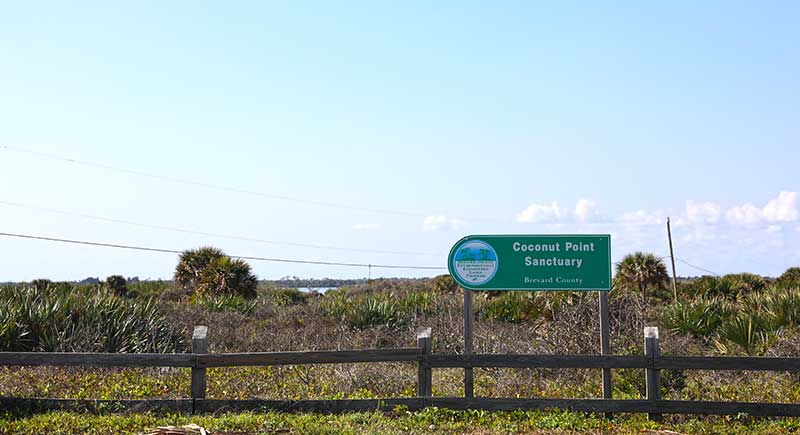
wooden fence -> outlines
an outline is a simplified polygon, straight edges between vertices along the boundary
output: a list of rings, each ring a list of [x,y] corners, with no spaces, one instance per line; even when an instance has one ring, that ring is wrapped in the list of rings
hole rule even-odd
[[[648,413],[651,419],[660,419],[663,413],[694,414],[746,414],[756,416],[800,416],[800,404],[661,400],[660,394],[660,369],[690,370],[800,371],[800,358],[736,357],[697,357],[663,356],[659,355],[657,330],[646,329],[645,354],[640,356],[592,355],[539,355],[483,354],[461,355],[431,354],[431,328],[421,331],[417,337],[417,348],[407,348],[328,351],[208,354],[207,327],[199,326],[194,331],[191,354],[124,354],[88,353],[0,352],[0,365],[9,366],[173,367],[192,368],[190,398],[179,399],[109,400],[92,400],[0,397],[0,409],[33,412],[61,409],[118,410],[148,410],[157,409],[184,412],[211,412],[223,409],[333,412],[387,410],[400,405],[416,410],[431,406],[454,409],[519,410],[565,409],[603,413]],[[418,367],[417,398],[399,398],[343,400],[234,400],[206,399],[206,369],[212,367],[398,362],[416,362]],[[509,368],[590,369],[644,369],[647,387],[645,400],[500,398],[466,397],[433,397],[432,392],[432,368],[479,368],[483,367]]]

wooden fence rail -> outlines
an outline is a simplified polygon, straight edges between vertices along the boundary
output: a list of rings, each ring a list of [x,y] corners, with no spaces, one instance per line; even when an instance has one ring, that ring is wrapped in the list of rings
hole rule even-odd
[[[338,412],[389,409],[401,404],[413,410],[433,406],[454,409],[519,410],[563,409],[607,413],[647,413],[651,419],[660,419],[663,413],[698,414],[747,414],[757,416],[800,416],[800,404],[660,400],[659,372],[664,369],[693,370],[800,371],[800,358],[736,357],[695,357],[661,356],[658,350],[658,330],[647,328],[645,340],[645,356],[593,355],[508,355],[484,354],[456,355],[431,354],[431,328],[422,329],[417,335],[417,348],[295,352],[275,352],[208,354],[207,327],[196,327],[192,338],[193,354],[144,354],[0,352],[0,366],[173,367],[191,368],[191,399],[101,400],[0,397],[0,410],[17,410],[23,412],[35,412],[59,409],[116,410],[141,410],[160,409],[181,412],[211,412],[221,409]],[[380,362],[416,362],[418,370],[416,398],[402,398],[341,400],[206,400],[206,369],[213,367],[259,366],[318,364],[367,363]],[[566,369],[646,369],[647,395],[645,400],[581,399],[532,399],[464,397],[432,397],[432,368],[483,368],[487,367]]]

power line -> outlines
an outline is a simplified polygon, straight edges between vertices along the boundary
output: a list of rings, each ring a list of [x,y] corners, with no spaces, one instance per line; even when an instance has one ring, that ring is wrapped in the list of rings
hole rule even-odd
[[[308,248],[355,252],[385,254],[410,255],[438,256],[438,254],[419,252],[384,250],[376,250],[372,249],[340,247],[293,242],[278,241],[215,233],[158,225],[142,223],[128,220],[104,217],[74,212],[30,205],[14,202],[0,200],[0,204],[8,206],[23,208],[76,217],[114,223],[161,230],[221,238],[254,242],[276,245],[281,245]]]
[[[56,160],[89,167],[97,168],[164,181],[216,190],[262,197],[270,199],[301,203],[325,207],[382,214],[412,217],[426,217],[428,214],[398,210],[393,210],[377,208],[363,207],[346,204],[315,200],[262,192],[246,189],[209,183],[135,170],[99,163],[71,158],[49,153],[45,153],[6,145],[2,145],[3,149],[10,151],[32,155],[52,160]]]
[[[446,270],[446,267],[436,266],[391,265],[360,263],[337,262],[306,260],[289,259],[251,256],[229,255],[229,257],[258,261],[277,262],[286,263],[353,267],[397,269],[434,270]],[[184,251],[177,250],[107,243],[67,239],[12,233],[0,232],[0,236],[39,240],[84,245],[134,250],[165,253],[182,254]]]
[[[675,257],[675,260],[691,267],[711,274],[718,277],[721,275],[715,272],[692,264],[679,258]]]
[[[231,255],[229,257],[261,261],[301,264],[322,265],[338,266],[395,269],[438,270],[446,270],[446,267],[438,266],[389,265],[362,263],[335,262],[289,259],[249,256]],[[145,251],[180,254],[184,251],[159,248],[144,247],[138,246],[106,243],[76,240],[39,236],[11,233],[0,232],[0,236],[49,241],[94,246]],[[694,268],[711,274],[715,276],[721,276],[713,271],[697,266],[679,258],[675,257],[675,260]],[[669,258],[668,255],[663,258]]]
[[[219,191],[230,192],[264,198],[312,205],[331,208],[381,214],[410,217],[428,217],[434,215],[440,215],[440,213],[426,213],[357,206],[353,205],[326,201],[322,201],[264,192],[241,188],[197,181],[148,172],[84,160],[7,145],[0,145],[3,150],[36,156],[44,159],[53,160],[132,175],[168,182],[205,188]],[[543,225],[615,225],[638,226],[652,226],[658,224],[654,222],[627,222],[623,220],[609,219],[605,220],[594,220],[590,222],[538,222]],[[485,217],[477,217],[451,216],[449,220],[466,220],[476,222],[510,223],[510,220]]]
[[[721,276],[721,275],[713,271],[704,268],[693,264],[686,261],[677,257],[674,257],[675,260],[693,268],[702,271],[706,272],[718,277]],[[671,258],[671,256],[669,255],[665,255],[660,258]]]

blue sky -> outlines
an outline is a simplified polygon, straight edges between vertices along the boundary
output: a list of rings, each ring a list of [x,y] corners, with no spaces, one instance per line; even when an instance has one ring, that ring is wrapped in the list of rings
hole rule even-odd
[[[668,254],[664,219],[673,218],[676,257],[719,273],[746,271],[775,275],[800,262],[800,177],[796,171],[800,158],[800,52],[800,3],[790,2],[610,2],[498,2],[226,3],[180,2],[7,4],[0,19],[0,231],[181,250],[212,243],[231,254],[345,262],[444,266],[449,247],[464,235],[478,233],[611,233],[614,258],[637,249]],[[38,278],[73,279],[117,273],[154,278],[170,276],[177,259],[172,255],[0,238],[0,281]],[[259,277],[362,277],[365,269],[252,262]],[[395,254],[290,246],[146,228],[45,211],[40,208],[244,238],[367,250],[406,252]],[[224,191],[59,160],[48,155],[264,194]],[[373,270],[373,276],[426,276],[432,272],[409,270]],[[395,212],[383,213],[278,199],[269,195]],[[679,275],[703,273],[678,262]]]

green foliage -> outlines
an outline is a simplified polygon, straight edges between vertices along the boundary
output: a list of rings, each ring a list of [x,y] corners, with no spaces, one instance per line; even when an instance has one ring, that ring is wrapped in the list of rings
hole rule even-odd
[[[409,323],[414,316],[433,313],[439,301],[439,295],[433,291],[416,291],[411,289],[401,290],[394,292],[374,292],[359,294],[354,294],[345,287],[327,292],[323,297],[322,307],[324,314],[342,321],[355,330],[363,330],[373,326],[399,327]]]
[[[574,292],[565,291],[553,292],[498,291],[478,293],[483,295],[484,301],[478,305],[478,311],[480,316],[485,319],[502,321],[517,324],[525,322],[533,322],[539,320],[555,320],[561,310],[580,303],[590,296],[591,292],[578,291]]]
[[[783,288],[787,288],[791,287],[800,288],[800,267],[791,267],[784,272],[775,282],[776,286]]]
[[[44,290],[53,285],[52,281],[48,279],[36,279],[32,281],[31,280],[30,286],[38,290]]]
[[[521,323],[525,321],[530,321],[538,319],[544,311],[544,309],[541,298],[537,297],[538,292],[504,291],[499,296],[488,299],[482,306],[480,310],[480,314],[483,318],[514,323]]]
[[[128,291],[127,284],[127,280],[124,276],[118,275],[113,275],[106,278],[106,285],[117,295],[122,297],[127,296]]]
[[[273,288],[263,291],[263,294],[277,306],[286,306],[306,303],[308,295],[305,293],[295,288],[286,288],[280,287],[278,288]]]
[[[685,284],[687,291],[695,297],[711,297],[719,293],[717,290],[719,286],[719,278],[712,276],[708,276],[706,275],[693,280],[691,283]]]
[[[92,435],[109,434],[146,433],[159,426],[181,426],[194,423],[213,433],[270,434],[275,433],[289,433],[339,435],[363,434],[374,435],[429,434],[433,435],[463,433],[489,435],[512,434],[569,434],[586,433],[610,435],[628,435],[644,433],[678,433],[690,435],[786,435],[795,433],[798,426],[797,419],[783,419],[755,420],[724,417],[710,419],[686,418],[664,423],[649,422],[642,416],[616,415],[614,421],[605,420],[598,415],[559,410],[494,412],[479,410],[457,411],[432,407],[417,411],[409,411],[406,407],[398,406],[389,411],[357,412],[330,415],[317,413],[291,413],[270,411],[235,413],[225,412],[203,415],[161,414],[157,413],[105,414],[70,412],[57,412],[27,416],[0,416],[0,433],[24,435],[57,434]]]
[[[767,287],[767,283],[765,279],[758,275],[750,273],[740,273],[738,274],[731,274],[724,276],[722,280],[730,282],[730,286],[737,295],[763,291]]]
[[[762,354],[774,342],[778,332],[782,330],[792,330],[800,325],[800,289],[790,288],[782,288],[778,286],[767,287],[763,278],[752,274],[735,274],[720,278],[704,277],[690,284],[697,297],[664,307],[660,313],[663,324],[673,333],[686,334],[714,343],[717,351],[726,354]]]
[[[75,287],[49,286],[43,289],[5,287],[0,289],[0,351],[76,351],[99,352],[180,352],[184,350],[181,331],[176,330],[158,311],[155,301],[128,301],[103,291],[101,286]]]
[[[450,293],[457,292],[459,288],[452,276],[448,274],[440,275],[433,278],[432,286],[435,291],[442,293]]]
[[[748,273],[742,273],[738,274],[731,274],[719,277],[704,276],[695,280],[687,286],[689,293],[696,296],[709,298],[719,296],[734,300],[749,293],[760,292],[767,288],[767,283],[765,279],[759,275]]]
[[[775,337],[775,332],[774,325],[769,323],[768,320],[760,316],[756,313],[740,313],[728,319],[721,327],[719,337],[716,343],[717,349],[720,353],[727,354],[737,354],[743,352],[747,354],[760,354],[771,342]]]
[[[795,327],[800,325],[800,288],[784,288],[774,287],[771,291],[765,292],[761,296],[762,300],[760,306],[764,315],[773,325],[774,329],[786,327]]]
[[[643,303],[646,299],[647,289],[653,287],[660,289],[665,288],[669,280],[665,264],[661,259],[650,253],[636,252],[624,257],[622,261],[617,264],[616,273],[614,280],[614,289],[633,291],[639,291]]]
[[[231,311],[246,315],[250,315],[254,313],[257,304],[256,301],[249,300],[240,295],[223,294],[215,295],[194,294],[190,299],[191,304],[204,307],[207,311],[214,312]]]
[[[204,271],[213,263],[219,259],[225,257],[224,252],[219,249],[212,247],[202,247],[197,249],[184,251],[180,256],[178,264],[175,271],[174,277],[176,284],[185,290],[191,291],[195,291],[199,285]]]
[[[237,294],[249,299],[255,298],[257,294],[258,280],[252,273],[250,265],[245,261],[241,259],[232,259],[229,257],[220,257],[210,262],[202,272],[199,283],[196,288],[197,295],[206,295]]]
[[[159,280],[151,281],[147,280],[145,281],[132,282],[128,284],[128,291],[131,293],[136,295],[136,297],[144,299],[153,298],[160,298],[167,292],[176,290],[168,281]]]
[[[721,298],[700,298],[667,306],[662,313],[662,323],[674,333],[690,334],[698,338],[707,338],[716,333],[718,328],[730,314],[732,307]]]
[[[406,319],[397,300],[390,296],[383,294],[370,294],[360,298],[356,303],[355,302],[347,313],[347,322],[354,330],[362,330],[376,326],[397,327],[404,323]]]
[[[202,247],[197,249],[183,252],[180,257],[174,276],[176,283],[183,289],[203,295],[237,294],[247,298],[256,298],[258,282],[249,265],[243,259],[233,259],[225,255],[223,251],[212,247]]]

